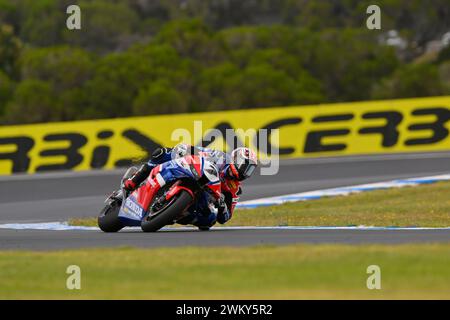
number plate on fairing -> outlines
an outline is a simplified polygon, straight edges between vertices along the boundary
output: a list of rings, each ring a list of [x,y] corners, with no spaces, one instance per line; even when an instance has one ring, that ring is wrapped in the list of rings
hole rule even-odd
[[[142,219],[144,212],[143,208],[140,206],[133,195],[129,196],[122,205],[119,213],[119,217],[122,217],[134,220],[138,220],[139,221]]]

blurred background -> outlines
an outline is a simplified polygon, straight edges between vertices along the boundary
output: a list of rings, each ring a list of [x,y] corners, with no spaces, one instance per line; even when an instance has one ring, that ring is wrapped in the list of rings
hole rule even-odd
[[[381,9],[381,30],[368,30],[366,8],[375,1],[254,0],[94,0],[0,0],[0,124],[16,124],[193,112],[395,98],[450,95],[450,4],[448,0],[381,0],[375,2]],[[75,3],[81,7],[81,30],[68,30],[66,26],[66,7]]]

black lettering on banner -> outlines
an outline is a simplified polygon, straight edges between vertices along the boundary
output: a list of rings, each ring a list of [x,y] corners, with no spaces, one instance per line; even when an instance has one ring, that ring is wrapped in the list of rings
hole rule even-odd
[[[102,146],[97,146],[93,151],[91,162],[91,168],[97,168],[95,169],[103,168],[106,164],[109,158],[110,154],[110,147],[105,145],[100,145]],[[103,131],[102,131],[97,134],[98,139],[105,140],[110,138],[114,135],[113,131],[107,130]]]
[[[382,134],[382,147],[390,147],[396,145],[398,141],[399,136],[399,132],[396,127],[401,123],[403,117],[401,113],[394,111],[387,111],[385,112],[372,112],[366,113],[361,117],[364,119],[377,119],[384,118],[386,121],[386,125],[382,126],[374,127],[366,127],[359,130],[359,134]]]
[[[277,129],[284,126],[298,124],[302,122],[302,118],[283,118],[285,119],[275,120],[260,128],[268,130],[267,143],[267,155],[271,155],[273,147],[270,142],[270,137],[272,133],[272,130]],[[295,147],[283,147],[279,146],[278,153],[280,155],[286,155],[291,154],[295,152]],[[260,145],[259,136],[258,133],[255,137],[255,141],[254,145],[260,150]]]
[[[312,131],[307,134],[304,150],[305,153],[321,152],[328,151],[336,151],[343,150],[348,146],[344,143],[338,144],[328,144],[326,145],[322,144],[322,138],[326,137],[339,136],[344,136],[350,133],[350,129],[334,129],[332,130],[328,130]],[[321,116],[315,117],[312,121],[315,123],[333,122],[340,121],[348,121],[354,118],[354,115],[350,114],[343,114],[341,115]]]
[[[444,140],[448,136],[449,132],[445,126],[446,122],[450,119],[450,111],[445,108],[432,108],[430,109],[417,109],[412,112],[413,115],[435,115],[437,118],[435,122],[429,123],[414,124],[409,126],[408,129],[411,131],[429,130],[433,131],[433,135],[427,138],[423,138],[409,139],[405,141],[405,145],[411,145],[430,144],[438,142]]]
[[[144,135],[140,132],[134,129],[128,129],[123,132],[122,135],[140,147],[141,149],[147,153],[146,159],[149,159],[153,151],[157,148],[163,147],[161,145],[150,138]],[[115,167],[124,167],[132,165],[136,159],[127,158],[129,159],[122,159],[115,162]]]
[[[210,129],[215,130],[209,132],[203,137],[201,142],[197,144],[198,146],[207,147],[215,141],[217,137],[214,133],[214,131],[218,130],[225,141],[229,148],[233,149],[244,146],[242,142],[236,135],[232,126],[227,122],[221,122],[215,127]],[[227,128],[229,132],[233,132],[233,135],[227,134]]]
[[[68,148],[61,148],[45,150],[40,152],[40,156],[43,157],[66,156],[66,161],[63,163],[37,166],[36,170],[37,172],[55,170],[65,170],[72,169],[81,163],[83,159],[83,155],[79,153],[79,149],[84,146],[87,142],[87,138],[83,135],[78,133],[64,133],[62,134],[50,134],[45,136],[44,141],[52,142],[59,141],[69,141],[70,145]]]
[[[6,153],[0,153],[0,160],[6,159],[12,161],[12,173],[27,172],[29,168],[30,162],[30,158],[27,153],[32,149],[35,144],[33,138],[22,136],[17,137],[0,138],[0,145],[16,145],[16,150],[12,152]]]

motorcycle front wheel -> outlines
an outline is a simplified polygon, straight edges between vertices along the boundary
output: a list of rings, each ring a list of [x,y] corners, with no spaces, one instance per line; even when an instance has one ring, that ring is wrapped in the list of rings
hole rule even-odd
[[[186,210],[193,200],[191,195],[186,191],[182,190],[179,194],[175,195],[171,200],[158,211],[156,212],[147,213],[144,217],[141,222],[141,229],[145,232],[155,232],[167,225],[174,223],[178,216]]]
[[[123,228],[124,226],[120,220],[118,216],[120,210],[121,204],[119,201],[115,201],[110,204],[106,205],[100,213],[98,217],[98,225],[101,230],[105,232],[117,232]]]

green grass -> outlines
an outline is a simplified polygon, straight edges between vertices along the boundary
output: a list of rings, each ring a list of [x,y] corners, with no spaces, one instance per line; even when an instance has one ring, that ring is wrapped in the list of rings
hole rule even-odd
[[[355,225],[378,226],[410,226],[435,227],[450,226],[450,182],[445,182],[413,187],[408,187],[366,192],[349,196],[333,197],[304,202],[291,203],[275,206],[236,210],[234,217],[225,225],[250,226],[342,226]],[[69,223],[75,225],[97,226],[96,218],[88,218],[86,219],[71,219]]]
[[[390,245],[311,245],[265,246],[233,248],[188,248],[135,249],[127,248],[78,250],[47,252],[0,252],[0,299],[24,298],[107,299],[344,299],[450,299],[450,244]],[[233,219],[226,225],[258,225],[262,226],[291,225],[341,226],[354,225],[381,226],[426,226],[431,227],[450,226],[450,183],[437,183],[430,185],[375,191],[339,197],[246,210],[237,210]],[[72,264],[80,265],[82,272],[82,290],[66,290],[66,267]],[[366,268],[373,264],[381,266],[382,290],[368,290],[366,286]],[[80,225],[96,225],[96,218],[84,219],[72,219],[69,223]]]
[[[237,248],[177,248],[139,249],[123,248],[38,252],[0,251],[0,299],[83,299],[87,298],[100,299],[259,299],[348,299],[410,299],[425,298],[450,299],[450,244],[423,244],[390,246],[376,245],[312,245],[264,246]],[[81,290],[66,290],[66,267],[73,264],[81,267]],[[381,267],[381,290],[368,290],[366,286],[366,268],[373,263]]]

